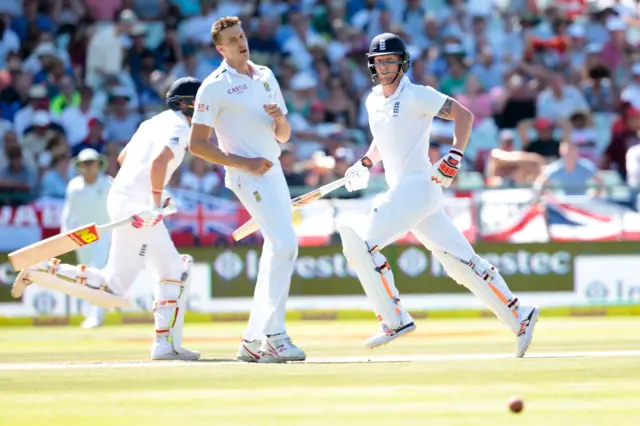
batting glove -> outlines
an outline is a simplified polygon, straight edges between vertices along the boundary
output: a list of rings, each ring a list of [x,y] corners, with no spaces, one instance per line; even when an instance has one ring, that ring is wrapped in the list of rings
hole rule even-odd
[[[433,181],[446,188],[450,186],[458,172],[463,157],[463,153],[452,148],[448,154],[437,162],[432,167],[432,181]]]
[[[136,228],[143,228],[150,227],[154,226],[163,220],[164,216],[164,212],[162,208],[156,206],[154,209],[148,210],[143,211],[133,216],[131,222],[132,226]]]
[[[348,191],[351,192],[364,189],[368,186],[370,175],[370,169],[373,165],[370,159],[366,156],[348,169],[345,174],[346,181],[345,186]]]

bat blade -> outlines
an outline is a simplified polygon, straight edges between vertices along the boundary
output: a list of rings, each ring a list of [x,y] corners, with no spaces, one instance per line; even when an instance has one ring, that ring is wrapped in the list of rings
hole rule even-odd
[[[9,261],[14,270],[18,271],[42,261],[70,252],[99,240],[100,236],[98,228],[94,223],[74,229],[68,232],[59,234],[35,243],[13,252],[8,255]]]

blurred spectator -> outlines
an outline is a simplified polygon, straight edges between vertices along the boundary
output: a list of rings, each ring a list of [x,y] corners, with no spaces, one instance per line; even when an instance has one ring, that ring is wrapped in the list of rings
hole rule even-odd
[[[197,55],[196,47],[192,45],[186,45],[182,52],[182,60],[178,61],[176,65],[170,70],[171,79],[176,79],[191,76],[203,80],[216,69],[211,64],[201,57]]]
[[[467,69],[463,62],[459,60],[454,60],[449,63],[449,72],[440,82],[440,91],[452,97],[455,97],[466,92]]]
[[[565,195],[584,195],[588,192],[590,180],[595,180],[597,186],[600,188],[602,184],[597,174],[597,167],[589,160],[583,158],[579,158],[578,147],[574,144],[568,141],[563,141],[560,148],[560,154],[562,158],[548,165],[542,172],[534,184],[534,189],[540,190],[547,188],[561,189]]]
[[[55,117],[59,117],[67,107],[76,107],[80,105],[81,101],[81,95],[76,89],[75,83],[72,77],[66,75],[61,78],[58,88],[59,87],[60,91],[59,94],[53,97],[50,104],[50,111]]]
[[[112,25],[110,24],[97,30],[91,38],[89,42],[87,51],[86,74],[85,83],[94,90],[104,83],[104,80],[107,75],[117,75],[122,68],[124,57],[123,35],[128,35],[137,21],[135,14],[128,9],[121,12],[117,22]]]
[[[64,130],[71,146],[75,146],[82,142],[87,136],[89,132],[89,120],[94,117],[100,114],[91,107],[91,102],[93,97],[93,93],[91,89],[85,86],[76,91],[79,96],[79,104],[70,105],[63,109],[59,115],[55,116],[58,121]]]
[[[276,42],[273,22],[269,17],[263,16],[258,19],[255,35],[249,36],[248,42],[250,47],[252,60],[253,62],[261,64],[272,64],[276,56],[279,52],[280,48],[277,42]]]
[[[109,21],[113,20],[116,15],[116,12],[122,8],[124,1],[122,0],[84,0],[89,12],[94,19],[102,21]]]
[[[69,168],[70,160],[68,155],[64,154],[60,155],[54,156],[51,162],[51,168],[44,173],[41,184],[42,190],[42,195],[57,198],[65,198],[67,186],[70,178],[69,173]]]
[[[296,161],[295,154],[291,149],[287,149],[283,148],[279,159],[283,170],[286,181],[289,186],[305,186],[305,179],[303,174],[296,171],[295,166]]]
[[[111,97],[108,108],[109,112],[105,121],[105,127],[110,141],[123,145],[129,142],[136,130],[142,118],[139,113],[129,111],[127,105],[130,98],[126,89],[122,88],[117,88],[111,93]]]
[[[147,31],[145,26],[140,23],[135,23],[131,29],[130,34],[132,41],[132,46],[127,51],[126,62],[128,65],[130,74],[134,79],[138,78],[142,68],[142,63],[144,55],[150,55],[154,57],[153,65],[155,66],[155,57],[147,47],[146,44]]]
[[[28,91],[28,104],[18,111],[16,113],[14,119],[14,126],[16,131],[20,137],[25,133],[26,129],[30,126],[33,121],[34,115],[37,111],[43,111],[48,113],[50,104],[45,86],[41,85],[33,85]]]
[[[220,175],[213,170],[211,164],[197,156],[191,156],[188,160],[188,170],[185,170],[181,175],[179,186],[184,189],[188,189],[200,192],[202,193],[213,194],[221,188],[222,182]]]
[[[124,147],[111,143],[106,145],[105,151],[107,158],[108,162],[108,166],[106,174],[110,176],[115,177],[120,167],[118,160],[118,157]],[[178,168],[174,174],[174,176],[180,172],[180,168]]]
[[[181,44],[179,39],[177,27],[173,26],[166,26],[164,33],[164,38],[159,45],[155,48],[154,52],[156,56],[156,62],[160,70],[167,71],[167,72],[173,68],[182,58],[183,52]]]
[[[80,143],[73,146],[72,154],[75,158],[83,149],[91,148],[101,154],[106,154],[106,149],[107,143],[103,136],[104,132],[104,125],[100,118],[95,117],[88,119],[87,130],[87,134],[84,140]]]
[[[12,52],[18,52],[20,49],[20,40],[14,31],[13,31],[6,25],[8,18],[4,13],[0,13],[0,69],[4,69],[7,64],[7,56]]]
[[[47,146],[51,143],[52,139],[59,135],[63,135],[64,131],[61,126],[51,121],[51,117],[48,111],[43,110],[39,110],[34,112],[30,126],[25,129],[21,144],[24,150],[27,150],[38,156],[46,150]]]
[[[52,17],[47,14],[48,10],[50,6],[49,2],[43,2],[41,6],[38,0],[24,0],[24,14],[16,17],[12,20],[12,28],[19,37],[21,41],[25,42],[28,38],[30,34],[44,32],[54,32],[55,26]]]
[[[534,118],[536,115],[535,91],[525,80],[520,74],[513,74],[508,80],[506,85],[503,89],[495,109],[497,113],[496,119],[497,123],[500,128],[514,129],[522,120]]]
[[[346,128],[352,128],[356,126],[356,106],[349,94],[349,89],[343,80],[338,77],[332,77],[329,81],[329,90],[327,99],[324,103],[325,107],[325,112],[324,121],[326,121],[340,124]]]
[[[586,158],[595,163],[599,162],[598,154],[598,147],[597,140],[598,136],[595,127],[592,116],[589,111],[577,111],[571,116],[568,124],[571,128],[569,140],[576,145],[580,157]]]
[[[3,118],[2,117],[2,105],[0,102],[0,141],[2,141],[6,132],[11,131],[13,131],[13,127],[14,127],[12,122]]]
[[[588,109],[588,105],[583,95],[576,87],[566,84],[564,76],[558,72],[553,72],[548,79],[549,86],[538,95],[536,108],[538,117],[555,121],[559,119],[567,119],[576,111]]]
[[[288,14],[289,23],[293,29],[294,33],[282,46],[282,50],[290,55],[291,58],[299,70],[310,71],[313,58],[306,47],[316,44],[324,45],[325,41],[309,26],[309,21],[300,13],[295,11]]]
[[[316,151],[328,149],[333,142],[333,136],[344,130],[343,126],[339,124],[325,121],[326,113],[325,105],[320,101],[317,100],[311,103],[309,118],[305,119],[301,114],[295,114],[290,117],[292,129],[292,134],[296,141],[296,156],[300,159],[304,159],[308,158]]]
[[[601,160],[601,168],[606,170],[611,169],[617,170],[623,179],[626,179],[626,155],[628,150],[634,146],[640,144],[640,109],[631,108],[626,110],[622,117],[621,128],[617,130],[614,128],[610,143],[605,150]]]
[[[457,100],[474,114],[474,127],[483,123],[484,121],[493,117],[496,103],[493,96],[485,91],[485,89],[477,76],[471,74],[468,75],[465,83],[466,89],[465,93],[457,95],[455,98]]]
[[[590,109],[596,112],[604,112],[609,113],[614,112],[617,106],[616,92],[609,77],[608,69],[603,67],[589,69],[588,78],[584,80],[582,87],[586,99]]]
[[[618,82],[618,78],[620,71],[620,67],[623,62],[624,53],[625,49],[628,45],[626,39],[627,24],[620,17],[612,16],[606,20],[606,28],[609,32],[610,36],[608,42],[604,44],[601,54],[601,56],[605,64],[612,70],[614,81]]]
[[[489,47],[485,47],[482,51],[475,63],[471,68],[470,72],[478,79],[483,88],[487,91],[504,85],[504,77],[506,68],[504,63],[495,59],[493,50]]]
[[[35,190],[38,178],[37,173],[33,170],[26,167],[23,161],[22,153],[19,147],[13,147],[5,152],[7,159],[7,164],[4,168],[0,169],[0,192],[21,195],[26,195]]]
[[[4,135],[2,140],[0,140],[0,171],[8,166],[8,156],[10,151],[16,148],[21,150],[17,135],[14,131],[7,131]],[[37,170],[37,164],[33,155],[29,152],[23,152],[23,161],[26,167],[32,170]]]
[[[640,62],[636,62],[632,67],[631,72],[633,78],[632,82],[623,89],[621,95],[621,100],[630,103],[635,109],[640,109]]]
[[[553,161],[559,157],[559,151],[560,141],[554,135],[556,127],[550,119],[544,118],[539,118],[535,120],[524,120],[519,123],[518,127],[518,131],[524,151],[537,154],[549,161]],[[535,128],[536,138],[531,140],[530,135],[531,127]]]
[[[516,151],[514,148],[514,133],[508,130],[504,130],[500,133],[499,142],[499,147],[491,150],[487,159],[485,172],[487,185],[491,187],[512,186],[527,186],[531,184],[539,174],[545,163],[544,158],[538,154],[534,153]]]

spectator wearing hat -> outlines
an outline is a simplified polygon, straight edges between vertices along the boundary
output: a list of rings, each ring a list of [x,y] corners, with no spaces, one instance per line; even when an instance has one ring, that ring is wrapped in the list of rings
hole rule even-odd
[[[96,31],[89,41],[87,56],[85,83],[94,90],[104,83],[105,76],[110,75],[117,75],[121,72],[125,55],[122,36],[130,34],[134,26],[137,22],[137,18],[133,12],[127,9],[121,12],[115,24],[106,26]]]
[[[624,53],[625,49],[629,46],[626,39],[627,25],[623,19],[617,16],[611,16],[606,21],[606,28],[609,32],[610,38],[608,42],[604,44],[601,54],[604,63],[606,63],[612,71],[614,81],[618,81],[618,74],[623,63]]]
[[[15,113],[14,124],[16,131],[20,137],[25,133],[26,129],[30,126],[33,121],[34,115],[36,111],[44,111],[48,113],[49,109],[49,99],[47,95],[47,88],[43,85],[32,85],[28,91],[28,104]]]
[[[81,151],[88,149],[92,149],[101,154],[106,154],[106,150],[107,142],[104,137],[104,125],[101,119],[97,117],[93,117],[88,120],[88,132],[86,138],[79,144],[73,146],[72,151],[74,156],[79,155]]]
[[[34,82],[39,83],[45,81],[47,72],[55,65],[61,65],[63,70],[70,71],[70,58],[68,52],[59,49],[54,45],[55,40],[53,34],[49,33],[44,33],[40,35],[40,41],[38,45],[33,51],[31,55],[24,61],[23,70],[34,75]]]
[[[92,148],[85,148],[73,159],[74,167],[78,175],[69,181],[65,188],[65,201],[61,216],[61,230],[65,232],[87,223],[106,223],[110,221],[107,209],[107,196],[111,187],[112,179],[104,174],[108,164],[106,157]],[[106,234],[101,232],[99,240],[93,244],[84,247],[76,251],[78,263],[101,269],[106,265],[110,246],[111,232],[107,230]],[[98,307],[92,307],[82,325],[83,328],[93,328],[101,325],[104,318],[105,311]]]
[[[30,126],[26,129],[21,142],[23,148],[33,153],[36,157],[43,153],[54,138],[60,135],[64,135],[64,129],[58,124],[52,122],[49,112],[45,110],[38,110],[34,112]]]
[[[67,185],[70,177],[69,174],[69,168],[70,162],[67,154],[54,155],[51,161],[50,167],[43,175],[41,185],[41,192],[43,196],[63,199],[65,196]]]
[[[135,132],[142,119],[139,113],[129,110],[128,106],[129,98],[128,90],[124,88],[117,88],[111,93],[109,105],[109,112],[105,120],[105,127],[109,140],[122,145],[127,144]]]

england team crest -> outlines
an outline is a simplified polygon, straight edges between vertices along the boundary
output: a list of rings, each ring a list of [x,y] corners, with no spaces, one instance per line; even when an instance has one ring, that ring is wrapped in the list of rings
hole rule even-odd
[[[269,92],[271,91],[271,89],[268,83],[269,82],[263,82],[263,85],[266,91]]]

